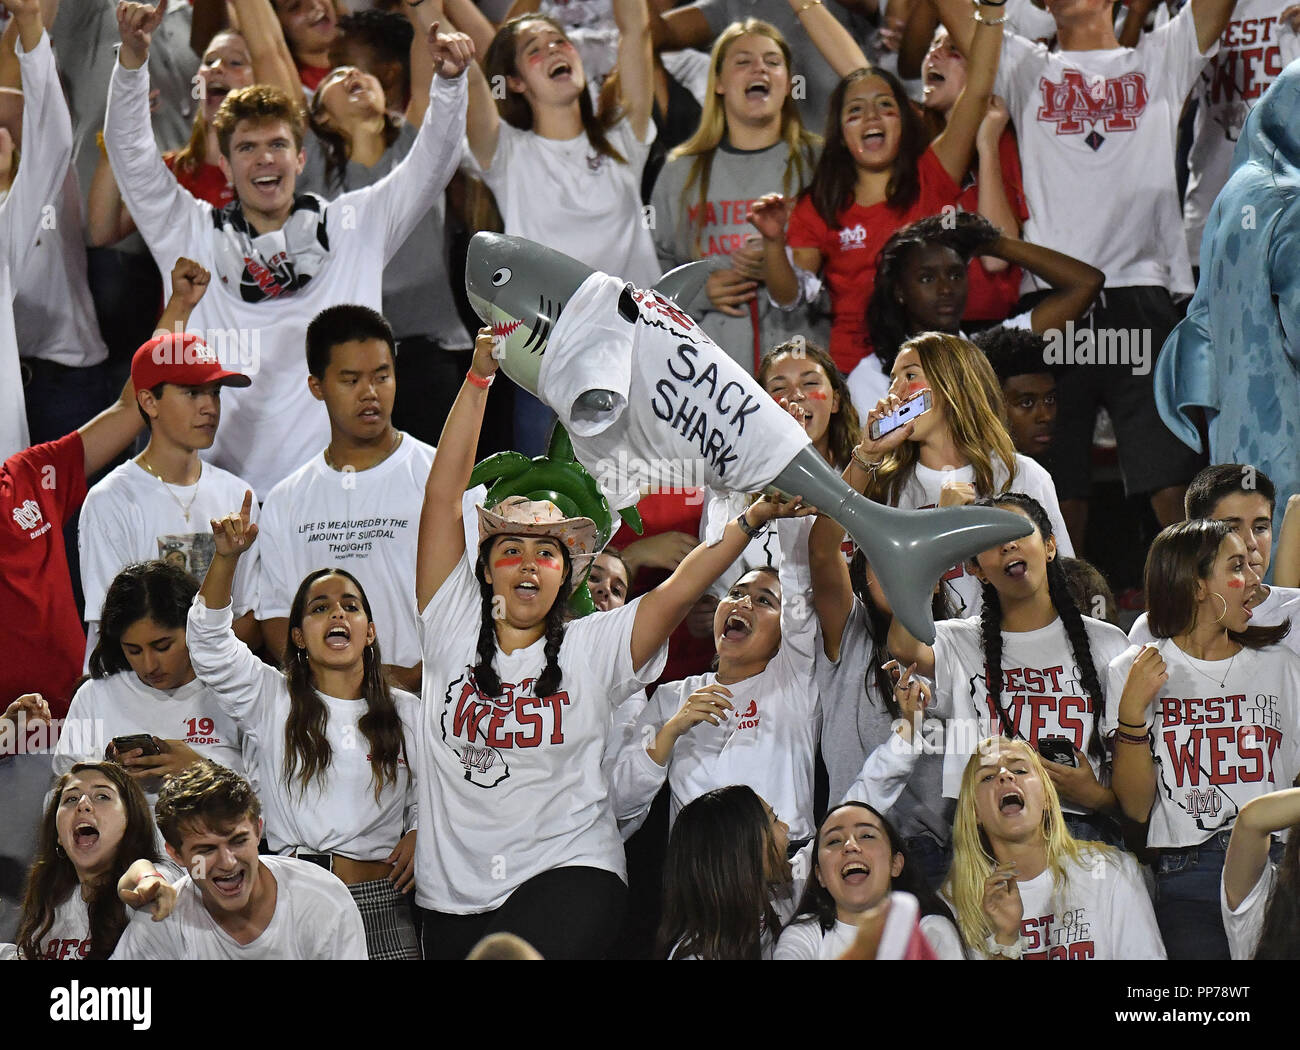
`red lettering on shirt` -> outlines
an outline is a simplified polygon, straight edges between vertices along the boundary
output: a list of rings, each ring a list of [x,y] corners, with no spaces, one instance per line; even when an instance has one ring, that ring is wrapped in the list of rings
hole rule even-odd
[[[1134,130],[1147,104],[1148,94],[1143,72],[1129,72],[1117,78],[1086,77],[1076,69],[1066,69],[1059,84],[1044,77],[1039,80],[1044,101],[1037,114],[1038,121],[1055,123],[1057,135],[1079,134],[1100,122],[1107,132]]]

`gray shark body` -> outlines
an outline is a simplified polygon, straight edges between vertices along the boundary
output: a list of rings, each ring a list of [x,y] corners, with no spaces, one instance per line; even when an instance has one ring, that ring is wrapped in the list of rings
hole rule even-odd
[[[697,262],[670,272],[648,292],[622,285],[561,253],[521,238],[479,232],[470,242],[466,281],[471,304],[495,333],[501,370],[556,411],[563,421],[618,415],[619,423],[595,431],[603,443],[583,442],[582,427],[569,426],[576,456],[599,481],[614,451],[621,462],[680,463],[689,425],[680,422],[687,403],[681,381],[687,370],[696,389],[707,380],[717,402],[691,406],[691,415],[727,405],[727,410],[712,415],[714,429],[696,442],[693,469],[671,479],[674,483],[746,491],[772,490],[799,497],[842,525],[866,555],[898,619],[917,638],[929,644],[935,637],[930,604],[935,583],[955,564],[982,551],[1028,534],[1033,529],[1025,517],[998,509],[967,507],[906,511],[875,504],[853,489],[827,464],[797,424],[774,404],[771,397],[670,300],[679,295],[686,300],[707,278],[709,265]],[[557,372],[582,372],[583,360],[567,353],[566,339],[578,345],[596,327],[610,338],[597,340],[602,363],[625,344],[635,376],[622,390],[602,388],[599,378]],[[576,393],[570,403],[551,403],[547,396],[559,386]],[[661,398],[665,382],[679,398],[676,418]],[[601,483],[615,507],[635,499]],[[628,396],[640,399],[639,424],[629,424]],[[597,326],[592,326],[592,303],[609,305]],[[541,372],[548,353],[552,354],[545,383]],[[653,372],[661,357],[667,371]]]

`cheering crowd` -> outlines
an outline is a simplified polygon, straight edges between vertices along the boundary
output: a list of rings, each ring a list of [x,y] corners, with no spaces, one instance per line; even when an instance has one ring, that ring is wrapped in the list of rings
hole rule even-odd
[[[1174,436],[1157,411],[1154,364],[1202,275],[1201,237],[1249,112],[1299,52],[1300,9],[1276,0],[843,0],[284,0],[6,0],[0,56],[0,616],[8,629],[0,685],[0,959],[257,959],[668,958],[1231,959],[1300,957],[1300,679],[1300,511],[1257,463],[1213,463]],[[664,487],[646,492],[612,537],[575,490],[552,409],[498,373],[502,326],[480,328],[464,292],[465,249],[479,229],[523,236],[646,290],[667,270],[704,259],[709,273],[678,305],[805,430],[814,451],[867,499],[907,510],[980,505],[1021,517],[1028,534],[953,566],[934,587],[932,643],[911,635],[842,525],[794,496]],[[1144,577],[1122,605],[1084,551],[1146,542]],[[536,474],[527,493],[489,500],[475,465],[496,452]],[[1111,453],[1142,517],[1115,530],[1093,474]],[[887,924],[912,906],[919,932],[898,951]]]

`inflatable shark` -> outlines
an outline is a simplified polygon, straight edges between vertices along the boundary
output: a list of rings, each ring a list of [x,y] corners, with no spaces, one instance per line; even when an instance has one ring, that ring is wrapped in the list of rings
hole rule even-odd
[[[905,511],[876,504],[851,488],[815,449],[801,426],[677,306],[673,296],[692,294],[707,277],[707,266],[696,262],[667,273],[652,290],[639,289],[534,242],[511,236],[478,232],[468,251],[466,282],[470,303],[496,336],[495,353],[505,374],[553,409],[571,437],[575,456],[592,473],[615,510],[635,504],[643,485],[705,486],[745,493],[773,490],[799,497],[843,526],[865,553],[900,622],[927,645],[935,639],[930,597],[940,576],[961,560],[1029,533],[1033,528],[1024,517],[1001,509],[967,507]]]

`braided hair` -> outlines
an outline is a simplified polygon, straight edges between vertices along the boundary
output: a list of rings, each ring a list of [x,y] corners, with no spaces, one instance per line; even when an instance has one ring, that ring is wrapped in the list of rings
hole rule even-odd
[[[492,664],[497,650],[494,609],[495,604],[492,586],[483,576],[494,537],[488,537],[480,545],[476,570],[481,596],[481,624],[476,653],[478,661],[473,670],[476,682],[484,695],[497,696],[501,691],[500,678]],[[544,668],[536,682],[534,692],[537,697],[549,696],[559,691],[562,675],[559,658],[567,617],[567,604],[563,597],[567,592],[572,573],[572,563],[569,553],[563,544],[559,544],[564,570],[559,594],[546,615],[545,624]]]
[[[1059,559],[1052,559],[1046,565],[1049,598],[1065,629],[1070,648],[1092,707],[1093,731],[1088,750],[1089,756],[1099,761],[1106,756],[1101,740],[1100,722],[1105,703],[1103,688],[1093,660],[1082,615],[1071,597],[1066,576]],[[981,636],[985,657],[985,675],[989,701],[1001,721],[1001,731],[1013,739],[1019,736],[1001,702],[1002,684],[1002,608],[998,591],[989,583],[984,583],[982,589]],[[976,501],[976,506],[1013,507],[1024,512],[1044,540],[1054,536],[1051,522],[1041,505],[1032,497],[1019,493],[1010,492]]]

